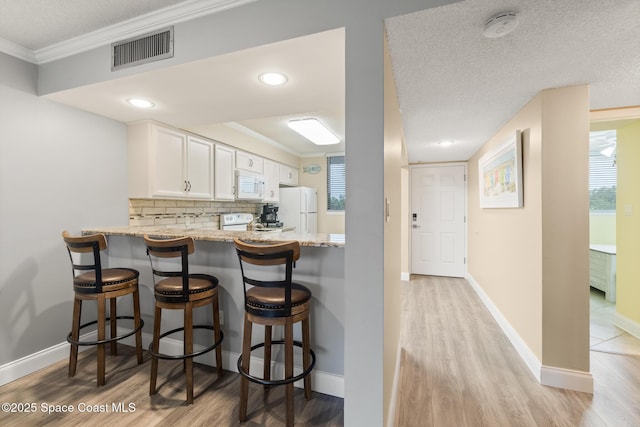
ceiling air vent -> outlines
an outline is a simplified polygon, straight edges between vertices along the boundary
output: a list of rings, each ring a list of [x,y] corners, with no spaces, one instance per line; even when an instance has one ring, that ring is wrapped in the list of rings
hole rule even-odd
[[[111,70],[114,71],[129,67],[173,57],[173,27],[169,27],[155,32],[146,34],[129,39],[113,43],[111,46]]]

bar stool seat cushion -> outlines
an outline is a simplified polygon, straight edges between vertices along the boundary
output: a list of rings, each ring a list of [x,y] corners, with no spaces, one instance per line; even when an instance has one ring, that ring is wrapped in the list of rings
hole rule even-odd
[[[102,292],[121,290],[136,285],[139,275],[137,270],[126,268],[111,268],[102,270],[102,279],[103,283]],[[81,293],[96,293],[96,276],[95,271],[80,274],[74,278],[73,282],[75,291]]]
[[[254,287],[247,290],[246,295],[247,304],[256,308],[274,310],[283,310],[285,307],[285,289],[281,287]],[[292,308],[306,303],[310,300],[312,295],[310,290],[304,286],[296,283],[292,283],[291,294],[291,302]]]
[[[193,295],[206,292],[216,288],[218,285],[218,279],[213,276],[205,274],[189,274],[189,295]],[[183,281],[182,277],[170,277],[156,282],[155,289],[156,294],[168,297],[175,296],[180,298],[183,294]]]

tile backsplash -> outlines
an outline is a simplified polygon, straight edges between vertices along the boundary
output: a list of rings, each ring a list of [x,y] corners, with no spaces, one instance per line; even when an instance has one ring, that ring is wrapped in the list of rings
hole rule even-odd
[[[220,228],[220,214],[235,212],[242,213],[251,213],[259,216],[262,204],[238,201],[234,202],[187,200],[149,199],[129,199],[129,226],[168,225],[186,225],[193,227]]]

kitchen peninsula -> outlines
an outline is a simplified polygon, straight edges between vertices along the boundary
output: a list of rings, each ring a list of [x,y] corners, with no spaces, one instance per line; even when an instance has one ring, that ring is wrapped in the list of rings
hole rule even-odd
[[[236,372],[236,362],[241,351],[244,302],[241,275],[233,241],[233,237],[265,243],[274,243],[298,239],[301,246],[301,256],[294,271],[294,281],[305,285],[312,291],[313,299],[311,310],[311,344],[317,356],[316,366],[312,374],[312,384],[315,391],[340,397],[344,397],[344,327],[345,311],[344,254],[345,236],[341,234],[301,234],[293,232],[224,231],[215,229],[156,226],[121,226],[117,227],[95,227],[82,229],[83,234],[104,233],[108,238],[107,265],[126,266],[140,270],[140,292],[142,316],[145,322],[144,337],[150,342],[154,303],[152,274],[142,236],[146,234],[167,238],[190,236],[195,240],[196,250],[190,257],[190,272],[212,274],[219,279],[220,310],[224,335],[223,350],[224,369]],[[162,318],[162,329],[166,331],[183,325],[180,313],[167,311]],[[194,323],[211,323],[211,314],[206,310],[197,309],[194,313]],[[207,354],[195,359],[199,362],[214,365],[213,355]],[[282,372],[282,358],[277,356],[274,376]],[[261,352],[254,352],[260,359],[251,364],[261,373]],[[257,327],[254,333],[255,343],[261,341],[262,332]],[[205,345],[205,337],[195,336],[195,344]],[[295,353],[297,373],[301,363],[299,354]],[[300,340],[300,330],[294,327],[294,339]],[[130,311],[126,301],[121,301],[123,311]],[[278,333],[274,328],[274,338],[279,340]],[[181,341],[176,339],[174,345],[181,346]]]

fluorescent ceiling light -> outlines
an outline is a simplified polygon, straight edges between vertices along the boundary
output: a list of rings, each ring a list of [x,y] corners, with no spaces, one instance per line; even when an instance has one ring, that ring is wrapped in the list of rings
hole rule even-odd
[[[130,98],[126,101],[130,104],[138,108],[152,108],[155,104],[150,101],[144,99],[134,98]]]
[[[339,143],[340,139],[316,119],[313,118],[290,120],[287,125],[292,129],[311,141],[312,142],[317,145],[329,145]]]
[[[455,144],[453,140],[444,140],[439,142],[438,141],[438,145],[445,147]]]
[[[283,74],[275,72],[266,72],[259,75],[259,79],[262,83],[273,86],[277,86],[285,84],[288,80],[286,76]]]

